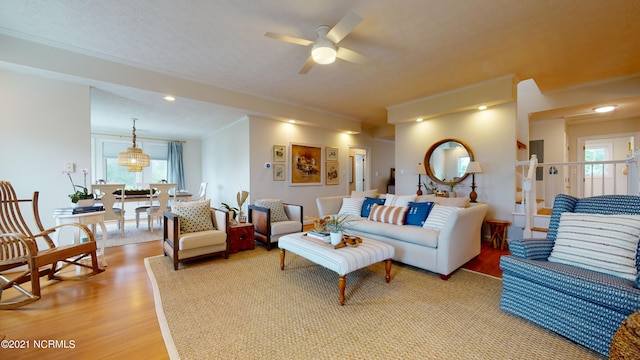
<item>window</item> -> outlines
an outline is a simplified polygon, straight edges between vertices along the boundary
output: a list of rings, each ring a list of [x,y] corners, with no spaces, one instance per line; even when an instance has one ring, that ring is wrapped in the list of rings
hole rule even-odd
[[[142,172],[128,172],[125,167],[118,165],[118,154],[124,151],[131,146],[130,142],[126,141],[107,139],[98,139],[96,143],[99,144],[96,154],[96,158],[102,161],[102,166],[100,169],[96,168],[96,178],[105,180],[108,183],[124,183],[126,189],[137,189],[137,183],[148,183],[159,182],[167,179],[167,158],[168,146],[166,142],[142,142],[138,141],[136,145],[150,156],[150,166],[142,170]]]
[[[588,162],[607,161],[612,159],[612,145],[609,143],[603,143],[597,144],[591,144],[585,145],[584,156],[584,161]],[[610,177],[610,169],[611,165],[599,164],[592,164],[594,165],[585,164],[585,177]]]

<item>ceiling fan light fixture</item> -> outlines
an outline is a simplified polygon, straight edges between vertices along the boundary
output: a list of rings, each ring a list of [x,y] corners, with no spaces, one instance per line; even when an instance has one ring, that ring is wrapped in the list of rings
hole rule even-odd
[[[312,52],[312,57],[314,61],[318,64],[330,64],[334,62],[336,58],[337,52],[334,45],[329,42],[325,40],[326,41],[320,41],[316,43],[313,47]]]

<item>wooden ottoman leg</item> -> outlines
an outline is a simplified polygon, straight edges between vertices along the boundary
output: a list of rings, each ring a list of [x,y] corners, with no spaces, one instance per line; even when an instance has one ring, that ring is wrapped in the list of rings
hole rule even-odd
[[[386,270],[385,279],[388,284],[390,281],[390,272],[392,264],[392,260],[391,259],[387,259],[386,261],[385,259],[385,272]]]
[[[339,290],[339,295],[340,305],[343,305],[345,300],[345,294],[344,296],[346,285],[346,275],[343,275],[339,276],[338,284]]]
[[[281,270],[284,270],[285,251],[285,249],[280,249],[280,266]]]

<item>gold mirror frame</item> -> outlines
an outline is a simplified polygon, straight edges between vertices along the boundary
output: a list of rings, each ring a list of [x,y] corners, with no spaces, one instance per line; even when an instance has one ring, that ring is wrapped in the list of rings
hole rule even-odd
[[[442,145],[449,142],[454,142],[459,144],[466,150],[470,157],[470,161],[474,161],[474,156],[472,151],[470,147],[465,143],[459,140],[451,138],[447,138],[439,141],[433,144],[429,149],[426,154],[424,158],[425,169],[429,178],[437,183],[447,185],[442,179],[437,178],[433,172],[431,164],[431,157],[435,150],[439,148]],[[466,173],[454,181],[456,183],[460,183],[470,174]]]

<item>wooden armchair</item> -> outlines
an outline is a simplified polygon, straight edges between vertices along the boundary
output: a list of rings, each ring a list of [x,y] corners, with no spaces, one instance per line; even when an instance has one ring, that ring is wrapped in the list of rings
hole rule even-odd
[[[265,244],[268,251],[273,247],[272,244],[277,242],[280,237],[292,233],[301,232],[303,229],[303,207],[299,205],[283,203],[279,200],[267,199],[262,200],[258,200],[252,205],[248,205],[248,221],[254,224],[255,232],[255,239]],[[274,211],[281,215],[274,219],[273,213]],[[277,218],[281,217],[283,212],[287,217]]]
[[[176,271],[180,262],[219,255],[223,255],[226,260],[229,255],[228,224],[228,213],[220,209],[210,208],[210,200],[205,201],[177,202],[171,212],[164,211],[164,225],[163,248],[164,255],[171,257]]]
[[[46,229],[42,225],[38,210],[38,192],[34,192],[32,200],[19,200],[11,184],[5,181],[0,181],[0,309],[14,309],[40,299],[40,288],[39,277],[47,275],[49,279],[64,280],[85,278],[102,272],[96,254],[97,248],[94,235],[84,224],[65,224]],[[63,227],[76,227],[86,235],[87,241],[82,243],[57,246],[49,236],[58,229]],[[21,211],[20,203],[32,202],[33,220],[38,228],[38,232],[34,234],[25,221]],[[69,266],[90,269],[90,271],[62,271]],[[19,285],[27,281],[31,281],[31,289],[27,290]],[[37,239],[43,240],[45,249],[39,250]],[[86,258],[91,258],[88,264]]]

